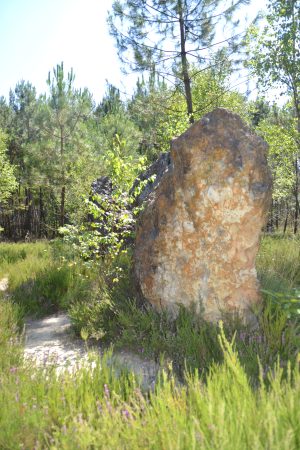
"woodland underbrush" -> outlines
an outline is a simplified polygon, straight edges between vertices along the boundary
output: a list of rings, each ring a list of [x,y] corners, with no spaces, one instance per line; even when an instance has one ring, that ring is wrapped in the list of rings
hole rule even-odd
[[[267,237],[263,239],[257,261],[257,270],[261,280],[264,299],[264,308],[257,313],[257,326],[255,330],[246,329],[236,318],[217,325],[208,324],[191,311],[181,308],[175,321],[134,300],[130,254],[122,254],[109,270],[102,263],[94,269],[81,262],[71,250],[60,243],[0,244],[1,276],[9,279],[9,298],[5,292],[0,301],[0,448],[7,449],[23,448],[80,449],[112,448],[149,449],[298,449],[300,445],[300,381],[299,362],[300,338],[299,325],[300,301],[299,297],[300,275],[299,241],[293,238]],[[79,368],[74,375],[67,371],[58,373],[51,367],[36,368],[22,359],[22,323],[25,314],[45,314],[62,308],[68,310],[77,333],[117,347],[128,347],[141,354],[161,361],[164,368],[156,385],[151,392],[143,391],[139,380],[125,370],[117,374],[108,362],[109,352],[98,358],[94,357],[94,365]]]
[[[120,257],[116,264],[121,267],[121,274],[117,283],[113,283],[108,279],[102,278],[98,291],[82,302],[73,302],[69,311],[78,334],[83,328],[90,337],[102,338],[104,341],[113,342],[116,347],[128,347],[143,355],[159,360],[163,358],[172,362],[173,368],[179,376],[183,377],[185,369],[208,372],[211,364],[223,362],[223,355],[218,342],[218,325],[208,324],[192,310],[181,308],[176,319],[171,319],[167,314],[158,312],[145,304],[141,305],[134,297],[131,257],[129,253]],[[300,347],[300,265],[299,240],[292,237],[275,237],[267,236],[262,240],[257,261],[257,269],[261,284],[264,300],[263,307],[256,311],[257,323],[255,330],[246,327],[236,318],[224,318],[226,336],[230,339],[234,338],[240,361],[255,385],[261,364],[266,374],[280,356],[283,367],[289,361],[295,361]]]
[[[212,363],[206,374],[186,370],[183,384],[178,382],[174,376],[170,364],[167,371],[163,371],[152,392],[142,391],[138,380],[131,374],[124,371],[117,375],[108,361],[109,353],[100,358],[93,359],[95,365],[78,368],[75,374],[68,371],[57,373],[53,367],[34,368],[31,364],[22,361],[18,336],[15,332],[18,318],[5,301],[0,304],[1,330],[5,329],[6,354],[1,353],[0,376],[0,448],[11,450],[18,448],[31,449],[115,449],[119,448],[142,449],[226,449],[230,450],[249,449],[298,449],[300,442],[299,420],[300,383],[299,360],[282,368],[279,359],[267,374],[260,368],[256,387],[251,383],[240,360],[235,344],[227,340],[221,326],[218,332],[218,341],[223,363]],[[3,344],[3,331],[1,331],[1,347]]]

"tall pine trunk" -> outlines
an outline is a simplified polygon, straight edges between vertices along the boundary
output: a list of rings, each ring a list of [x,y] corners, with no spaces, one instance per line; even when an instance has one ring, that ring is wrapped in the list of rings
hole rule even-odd
[[[183,1],[179,0],[178,7],[179,5],[179,17],[180,33],[181,59],[182,73],[184,85],[188,116],[189,116],[189,121],[192,125],[194,122],[193,103],[192,99],[191,86],[191,82],[188,69],[188,64],[186,48],[186,42],[185,27],[183,13],[182,2]]]
[[[59,224],[62,228],[64,226],[65,220],[65,186],[62,186],[61,191],[60,211],[60,219]]]
[[[65,183],[65,179],[64,158],[64,128],[62,125],[60,128],[60,151],[61,155],[62,173],[61,172],[62,180],[62,184],[60,198],[60,215],[59,224],[62,228],[63,227],[65,222],[65,190],[66,192]]]
[[[295,91],[294,94],[295,107],[297,119],[298,142],[298,153],[295,159],[295,188],[294,192],[295,200],[295,205],[294,226],[294,234],[296,234],[298,230],[299,210],[300,210],[299,201],[299,164],[300,142],[300,109],[299,104],[298,91]]]

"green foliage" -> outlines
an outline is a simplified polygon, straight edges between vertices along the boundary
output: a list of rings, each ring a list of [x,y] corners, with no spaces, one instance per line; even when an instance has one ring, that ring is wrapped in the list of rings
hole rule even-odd
[[[112,147],[105,152],[103,156],[103,162],[106,168],[106,172],[112,181],[117,196],[126,195],[132,186],[135,179],[145,168],[146,161],[146,157],[142,156],[135,156],[126,152],[126,141],[122,140],[117,133],[112,141]]]
[[[88,292],[79,299],[72,301],[68,309],[68,311],[75,332],[79,335],[84,331],[89,339],[103,339],[108,333],[108,329],[110,329],[110,320],[113,315],[112,306],[107,286],[103,279],[100,284],[98,280],[98,288],[93,287],[93,292]]]
[[[269,145],[268,160],[273,176],[273,199],[278,200],[289,198],[293,192],[295,186],[296,176],[294,168],[295,166],[295,160],[298,150],[298,145],[296,140],[294,131],[285,126],[271,123],[267,119],[261,121],[257,129]]]
[[[230,76],[232,72],[232,69],[228,61],[225,54],[221,54],[215,57],[215,61],[214,68],[199,71],[197,67],[192,68],[194,72],[192,90],[195,108],[195,118],[200,119],[205,114],[210,112],[219,107],[225,108],[240,115],[242,119],[248,122],[249,120],[249,113],[246,98],[238,92],[230,88]]]
[[[148,81],[138,79],[135,92],[131,100],[128,105],[128,111],[132,119],[137,125],[142,134],[142,138],[139,148],[139,152],[146,155],[150,161],[154,160],[162,151],[169,151],[170,144],[170,140],[187,129],[189,123],[182,95],[175,89],[168,87],[166,83],[157,76],[150,76]]]
[[[139,127],[144,136],[140,150],[153,159],[160,153],[170,151],[170,141],[185,132],[190,125],[186,111],[185,100],[179,87],[168,87],[159,77],[151,78],[147,81],[138,82],[135,95],[127,108],[133,120]],[[229,76],[232,70],[224,60],[224,54],[216,59],[216,68],[212,69],[200,70],[196,65],[191,69],[193,82],[191,87],[194,107],[194,117],[197,121],[205,114],[212,111],[218,107],[223,107],[239,114],[248,123],[250,119],[248,105],[243,95],[229,89]]]
[[[63,226],[65,219],[65,198],[67,189],[70,184],[74,184],[75,180],[72,176],[74,173],[74,165],[79,164],[81,169],[86,165],[93,166],[89,160],[90,155],[88,143],[82,138],[87,131],[85,126],[85,122],[91,113],[92,107],[91,97],[86,88],[84,91],[74,89],[74,74],[72,70],[66,75],[64,69],[63,62],[53,70],[53,76],[49,75],[48,79],[49,95],[40,105],[39,118],[39,125],[42,131],[42,139],[35,148],[39,162],[39,169],[42,174],[51,179],[52,183],[57,186],[58,190],[57,194],[60,198],[60,225]],[[44,151],[41,153],[39,150],[42,145]],[[85,171],[81,171],[81,176],[84,175]]]
[[[182,95],[182,99],[185,104],[185,110],[191,123],[194,121],[195,108],[191,88],[194,74],[190,63],[191,59],[204,69],[204,63],[209,66],[214,65],[215,59],[207,50],[213,46],[217,26],[221,21],[223,25],[223,34],[227,32],[226,24],[238,24],[233,19],[235,11],[243,4],[247,4],[248,0],[240,0],[235,3],[204,0],[200,3],[196,1],[168,0],[163,2],[155,0],[146,3],[142,0],[133,2],[129,0],[115,0],[112,5],[112,10],[108,18],[111,35],[115,38],[119,56],[122,62],[132,70],[143,72],[147,71],[151,74],[158,73],[174,84],[178,92]],[[223,39],[229,44],[230,50],[227,54],[227,61],[231,52],[231,54],[237,51],[238,34],[231,35]]]
[[[300,24],[300,0],[273,0],[268,2],[268,11],[265,17],[266,24],[261,32],[255,27],[251,29],[248,38],[248,44],[250,52],[249,65],[258,78],[259,84],[263,89],[278,88],[281,95],[288,95],[290,100],[289,104],[290,114],[288,123],[277,123],[278,127],[263,126],[263,132],[270,140],[270,156],[273,172],[276,172],[274,198],[278,205],[284,197],[285,204],[285,218],[283,228],[285,233],[288,222],[288,216],[293,216],[293,230],[295,235],[298,231],[299,211],[299,144],[300,122],[300,82],[299,78],[300,64],[299,30]],[[292,195],[288,199],[287,192],[292,190]],[[276,213],[278,218],[278,208]],[[279,221],[277,217],[277,227]]]
[[[278,85],[286,92],[294,96],[296,94],[295,100],[299,101],[299,79],[298,75],[300,70],[299,36],[300,18],[300,5],[298,0],[291,1],[283,0],[273,0],[268,2],[268,12],[266,16],[267,23],[261,33],[257,28],[253,27],[250,31],[249,40],[249,45],[252,52],[252,56],[249,62],[250,66],[254,69],[262,85],[272,87],[274,83]],[[294,106],[299,109],[299,104]]]
[[[77,253],[85,262],[86,266],[94,266],[99,265],[104,274],[112,278],[117,281],[121,269],[115,265],[116,258],[122,253],[126,253],[126,242],[132,235],[135,217],[139,209],[136,207],[132,208],[135,196],[141,188],[142,182],[131,195],[129,191],[135,179],[144,168],[145,158],[141,157],[134,159],[132,155],[127,155],[124,151],[125,143],[116,136],[113,147],[104,154],[103,163],[112,182],[113,186],[112,199],[106,199],[96,195],[93,199],[85,201],[85,209],[86,213],[93,217],[93,221],[84,223],[79,226],[66,226],[60,229],[66,243],[76,249]],[[131,207],[131,211],[127,210]]]
[[[122,142],[122,153],[137,159],[137,154],[141,138],[141,132],[138,128],[136,123],[132,121],[127,111],[126,104],[121,100],[119,90],[112,85],[109,84],[105,95],[95,111],[95,119],[93,120],[92,127],[93,138],[98,152],[100,151],[102,156],[108,151],[113,151],[114,149],[116,140]]]
[[[0,172],[1,176],[0,181],[0,205],[6,202],[16,188],[17,184],[15,176],[15,169],[9,162],[6,152],[6,143],[7,137],[0,129]]]

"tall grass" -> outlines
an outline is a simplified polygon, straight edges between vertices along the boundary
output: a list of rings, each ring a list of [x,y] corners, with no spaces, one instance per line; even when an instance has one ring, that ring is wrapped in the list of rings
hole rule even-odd
[[[174,320],[165,313],[159,313],[149,306],[141,306],[134,300],[134,292],[130,281],[131,261],[123,259],[123,275],[118,284],[104,288],[90,301],[79,304],[74,304],[70,311],[71,316],[78,330],[86,327],[91,337],[99,333],[120,347],[128,347],[144,355],[160,360],[162,356],[167,360],[171,360],[178,376],[182,377],[186,366],[191,370],[197,369],[206,373],[212,364],[222,362],[222,353],[218,344],[218,336],[217,326],[207,323],[192,311],[180,308],[178,317]],[[262,241],[257,261],[257,268],[263,291],[264,305],[257,317],[258,326],[255,331],[248,329],[237,320],[228,321],[226,327],[227,336],[231,339],[236,332],[236,344],[241,362],[253,383],[258,379],[259,367],[258,356],[263,369],[267,373],[276,361],[279,354],[284,365],[289,359],[295,361],[300,344],[300,301],[295,290],[300,280],[299,241],[294,239],[274,239],[266,236]]]
[[[300,442],[300,381],[299,364],[287,368],[288,375],[283,379],[283,371],[278,364],[273,367],[266,382],[261,371],[259,386],[255,389],[251,386],[232,343],[227,340],[221,328],[219,335],[219,342],[223,357],[223,364],[212,364],[206,377],[199,377],[198,372],[186,373],[186,385],[177,384],[170,370],[168,375],[164,372],[152,393],[143,393],[133,375],[124,372],[117,377],[105,358],[97,360],[93,370],[89,367],[78,369],[75,375],[67,372],[57,374],[52,368],[34,369],[28,365],[12,367],[1,372],[0,409],[0,448],[11,449],[21,448],[36,449],[165,449],[223,449],[227,450],[264,449],[298,449]]]
[[[21,343],[20,330],[22,330],[23,321],[22,320],[22,314],[20,309],[17,305],[13,305],[10,301],[1,296],[0,297],[0,373],[4,370],[20,363],[22,354],[23,352]]]
[[[88,272],[82,267],[77,267],[77,261],[72,253],[58,241],[51,243],[44,241],[33,243],[0,244],[0,280],[4,277],[8,277],[8,290],[12,300],[20,305],[23,310],[23,315],[39,316],[55,312],[62,309],[67,309],[70,303],[76,300],[83,299],[90,288],[91,279],[95,277],[93,271]]]
[[[278,237],[267,236],[262,239],[259,252],[256,263],[258,274],[263,288],[273,290],[279,292],[283,292],[300,286],[300,242],[299,238],[276,236]]]
[[[102,276],[96,280],[95,273],[90,273],[62,248],[52,247],[45,243],[7,247],[0,244],[1,274],[9,277],[11,299],[0,298],[0,448],[12,450],[17,448],[34,449],[193,449],[300,449],[300,428],[299,315],[296,308],[285,308],[299,287],[299,249],[297,240],[267,238],[263,240],[257,262],[257,268],[264,292],[264,307],[259,316],[257,330],[246,329],[237,321],[228,322],[223,328],[205,322],[191,311],[181,308],[177,319],[172,320],[148,307],[137,305],[133,298],[130,260],[123,261],[123,276],[117,284]],[[42,295],[46,297],[37,310],[45,312],[46,299],[62,295],[63,306],[69,309],[77,329],[86,328],[90,336],[105,338],[120,346],[127,346],[163,362],[166,368],[152,392],[143,392],[133,374],[122,372],[115,373],[107,354],[102,358],[95,358],[94,366],[80,367],[74,375],[68,372],[58,373],[51,367],[34,368],[30,363],[23,362],[21,345],[18,330],[22,329],[22,303],[32,312]],[[273,301],[275,296],[280,294],[285,301]]]

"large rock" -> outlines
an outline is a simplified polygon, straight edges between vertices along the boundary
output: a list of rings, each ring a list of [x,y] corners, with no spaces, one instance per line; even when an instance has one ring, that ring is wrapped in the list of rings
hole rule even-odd
[[[141,295],[157,308],[167,308],[176,313],[178,303],[188,307],[194,304],[197,310],[203,312],[204,318],[210,321],[217,321],[226,313],[239,313],[247,322],[251,317],[251,307],[260,301],[259,287],[256,274],[255,263],[261,230],[264,225],[271,198],[271,178],[266,159],[267,144],[244,125],[239,116],[222,109],[216,109],[191,126],[185,133],[172,142],[170,157],[171,163],[149,198],[146,207],[140,216],[137,231],[134,260],[135,266],[135,275]]]

